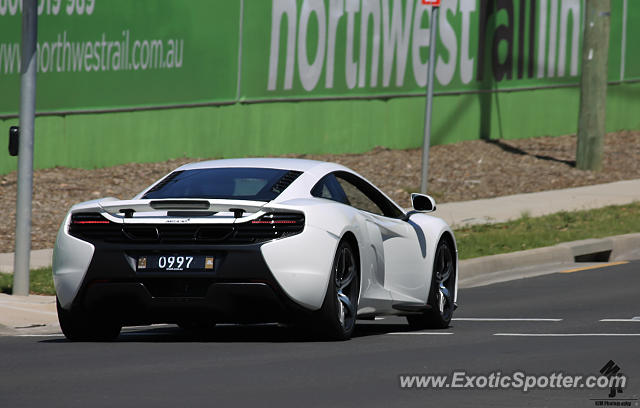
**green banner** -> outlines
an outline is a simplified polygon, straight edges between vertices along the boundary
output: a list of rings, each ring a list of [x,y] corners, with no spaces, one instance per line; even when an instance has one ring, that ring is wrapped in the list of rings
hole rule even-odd
[[[37,112],[54,112],[121,109],[276,100],[364,98],[381,98],[423,94],[427,76],[431,7],[423,6],[420,0],[224,0],[39,0],[38,67]],[[436,93],[469,93],[495,90],[572,86],[579,83],[584,2],[580,0],[442,0],[438,21],[437,54],[435,64]],[[640,0],[612,0],[609,64],[609,81],[640,80],[640,50],[635,40],[640,37],[640,25],[631,24],[640,18]],[[19,100],[21,0],[0,0],[0,116],[17,115]]]
[[[431,8],[422,5],[420,0],[269,0],[246,2],[243,23],[243,66],[242,99],[249,100],[383,96],[423,94],[427,75]],[[580,0],[443,0],[439,11],[437,52],[435,70],[436,92],[474,92],[480,90],[529,88],[578,84],[580,74],[582,23],[584,16],[584,2]],[[640,60],[638,53],[627,52],[623,33],[631,8],[636,13],[640,11],[640,2],[613,0],[612,5],[612,20],[609,77],[612,81],[637,77]],[[626,52],[627,66],[634,66],[626,74],[621,71],[622,52]]]
[[[187,104],[237,100],[238,32],[240,13],[240,2],[197,0],[182,1],[162,0],[39,0],[37,74],[37,110],[41,112],[139,107]],[[0,114],[17,113],[19,104],[20,75],[21,0],[0,0]]]

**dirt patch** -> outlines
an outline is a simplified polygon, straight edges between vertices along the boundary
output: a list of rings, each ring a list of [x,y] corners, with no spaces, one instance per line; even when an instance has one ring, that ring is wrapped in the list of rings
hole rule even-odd
[[[608,134],[605,139],[604,170],[598,173],[578,170],[574,167],[576,144],[576,136],[546,137],[516,140],[471,141],[432,147],[430,152],[429,191],[439,202],[463,201],[522,193],[558,189],[640,178],[640,131],[625,131]],[[54,168],[35,171],[34,179],[32,249],[52,248],[61,221],[72,204],[109,195],[127,200],[176,167],[194,159],[177,159],[159,163],[129,164],[94,170],[64,168]],[[397,150],[377,148],[364,154],[322,155],[291,155],[287,156],[338,162],[365,176],[403,206],[409,206],[409,192],[417,191],[420,185],[421,149]],[[16,172],[0,177],[0,209],[6,222],[0,226],[0,253],[13,252],[15,227]]]

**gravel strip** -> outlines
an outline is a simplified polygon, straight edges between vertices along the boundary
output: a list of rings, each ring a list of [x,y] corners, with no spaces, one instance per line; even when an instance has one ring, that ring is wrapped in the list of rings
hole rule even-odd
[[[624,131],[608,134],[605,139],[603,172],[580,171],[575,168],[576,135],[513,140],[469,141],[449,145],[433,146],[430,151],[429,192],[439,202],[463,201],[522,193],[574,187],[640,178],[640,131]],[[178,166],[196,160],[184,158],[158,163],[135,163],[93,170],[66,168],[36,170],[34,178],[32,249],[52,248],[61,221],[72,204],[96,198],[112,196],[128,200],[151,183]],[[337,162],[353,169],[369,179],[404,207],[409,205],[409,192],[418,191],[420,183],[421,149],[395,150],[376,148],[364,154],[320,155],[290,155],[286,156]],[[16,172],[0,176],[0,208],[6,222],[0,226],[0,253],[13,252],[14,244],[15,220]]]

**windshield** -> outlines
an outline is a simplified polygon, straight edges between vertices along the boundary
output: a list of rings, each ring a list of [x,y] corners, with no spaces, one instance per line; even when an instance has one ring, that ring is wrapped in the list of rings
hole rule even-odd
[[[152,188],[141,198],[146,199],[183,198],[232,199],[263,201],[270,201],[274,199],[301,174],[301,172],[278,169],[260,168],[210,168],[179,171],[171,173]]]

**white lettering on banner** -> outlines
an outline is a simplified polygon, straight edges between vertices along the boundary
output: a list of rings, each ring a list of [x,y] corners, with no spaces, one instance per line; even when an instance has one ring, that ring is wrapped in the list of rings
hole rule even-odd
[[[407,0],[403,19],[402,15],[402,5],[401,0],[393,0],[393,10],[390,18],[389,4],[389,0],[382,0],[383,46],[383,87],[389,87],[394,59],[396,63],[396,86],[402,86],[404,82],[410,34],[412,11],[412,2]],[[388,23],[391,19],[391,25]]]
[[[345,63],[345,78],[348,89],[352,89],[356,86],[357,64],[353,58],[354,23],[355,13],[359,11],[359,0],[346,0],[347,24],[346,52]]]
[[[429,25],[432,9],[415,0],[272,0],[270,51],[267,90],[292,89],[295,79],[309,93],[319,86],[330,89],[337,87],[355,88],[402,87],[406,85],[408,58],[411,58],[411,71],[413,82],[421,87],[426,85],[428,58],[425,50],[434,42],[429,37]],[[542,0],[521,2],[516,10],[520,18],[513,17],[515,4],[480,2],[476,0],[447,0],[441,4],[438,30],[441,47],[437,53],[435,72],[437,80],[441,85],[449,85],[457,76],[462,84],[469,84],[477,74],[477,80],[482,80],[485,67],[475,66],[488,57],[492,75],[498,80],[511,79],[516,66],[513,61],[517,57],[518,78],[522,78],[524,73],[523,58],[530,58],[529,76],[541,78],[572,76],[577,76],[582,4],[581,0]],[[537,54],[532,39],[527,49],[521,41],[516,57],[511,50],[504,61],[499,59],[498,49],[504,40],[512,50],[514,36],[525,36],[525,23],[537,41]],[[506,24],[500,24],[500,36],[489,34],[483,31],[497,29],[486,24],[491,15],[500,13],[504,8],[510,16]],[[336,63],[336,44],[344,46],[344,80],[335,77]],[[316,19],[318,26],[318,37],[310,37],[308,30],[312,19]],[[471,33],[472,17],[481,18],[479,33]],[[471,40],[479,41],[475,56],[471,54]],[[527,21],[523,15],[528,12],[525,3],[532,14]],[[315,55],[308,55],[309,49],[315,49]],[[286,41],[281,41],[281,33],[286,36]],[[382,73],[380,82],[378,77],[380,68]],[[318,85],[323,74],[323,85]],[[309,41],[318,42],[310,47]]]
[[[36,44],[37,62],[37,72],[45,74],[68,72],[87,72],[170,69],[177,69],[183,67],[184,49],[184,39],[170,39],[165,41],[160,39],[142,40],[135,40],[131,43],[129,30],[123,30],[121,39],[114,39],[108,38],[106,33],[102,33],[101,38],[96,41],[70,41],[66,31],[57,34],[57,40],[40,42]],[[20,44],[0,44],[0,75],[18,74],[20,70]]]
[[[416,83],[421,87],[426,86],[427,78],[428,59],[422,64],[420,48],[424,48],[429,47],[430,43],[430,33],[428,27],[427,29],[421,28],[422,15],[426,13],[428,21],[430,21],[431,15],[431,7],[422,6],[419,0],[416,3],[413,25],[414,27],[413,33],[412,60],[413,72]]]
[[[362,89],[365,85],[365,81],[367,62],[367,53],[368,25],[371,15],[373,22],[372,50],[371,65],[371,72],[370,87],[377,87],[377,79],[379,60],[380,36],[380,5],[379,0],[362,0],[361,22],[360,51],[359,79],[358,86]]]
[[[326,42],[326,35],[325,10],[322,3],[314,0],[305,0],[302,6],[299,29],[298,52],[298,65],[300,73],[300,79],[305,90],[310,91],[314,89],[322,72],[322,66],[324,61]],[[313,63],[309,63],[309,57],[307,53],[307,36],[309,20],[313,12],[318,20],[318,43],[316,49],[316,54]]]
[[[572,76],[576,76],[578,72],[578,57],[579,37],[580,15],[580,0],[563,0],[561,8],[561,19],[559,45],[558,74],[561,77],[565,75],[567,32],[569,15],[571,15],[572,21],[571,65],[570,74]]]
[[[449,55],[449,61],[447,62],[443,59],[441,54],[437,59],[435,74],[441,85],[448,85],[451,81],[455,73],[457,50],[457,41],[454,29],[449,22],[447,18],[447,13],[450,12],[454,17],[458,7],[458,0],[449,0],[442,3],[439,14],[439,24],[440,38]]]
[[[38,0],[37,5],[37,11],[38,15],[48,15],[52,16],[65,15],[92,15],[95,9],[96,0]],[[0,0],[0,16],[14,16],[22,13],[23,9],[23,0]]]
[[[295,0],[273,0],[272,12],[270,57],[269,68],[269,75],[268,90],[275,90],[277,81],[280,40],[280,26],[284,15],[286,15],[288,25],[287,32],[287,38],[285,80],[284,89],[291,89],[293,82],[294,58],[295,58],[294,51],[296,31],[297,13],[297,9]]]
[[[546,42],[547,20],[547,0],[540,0],[539,5],[539,12],[538,39],[538,46],[537,69],[537,78],[544,78],[545,72],[545,60]]]
[[[325,87],[328,89],[333,88],[334,69],[335,61],[335,53],[336,33],[339,21],[344,14],[344,0],[330,0],[329,15],[329,22],[327,50],[327,65],[325,81]]]
[[[555,77],[556,50],[558,14],[557,11],[557,4],[558,0],[551,0],[549,30],[549,39],[548,46],[549,44],[548,59],[548,68],[547,76],[550,78]]]
[[[461,47],[460,54],[460,78],[463,84],[467,84],[471,81],[473,77],[474,59],[469,57],[470,27],[470,14],[476,11],[476,0],[460,0],[460,9],[462,17]]]

